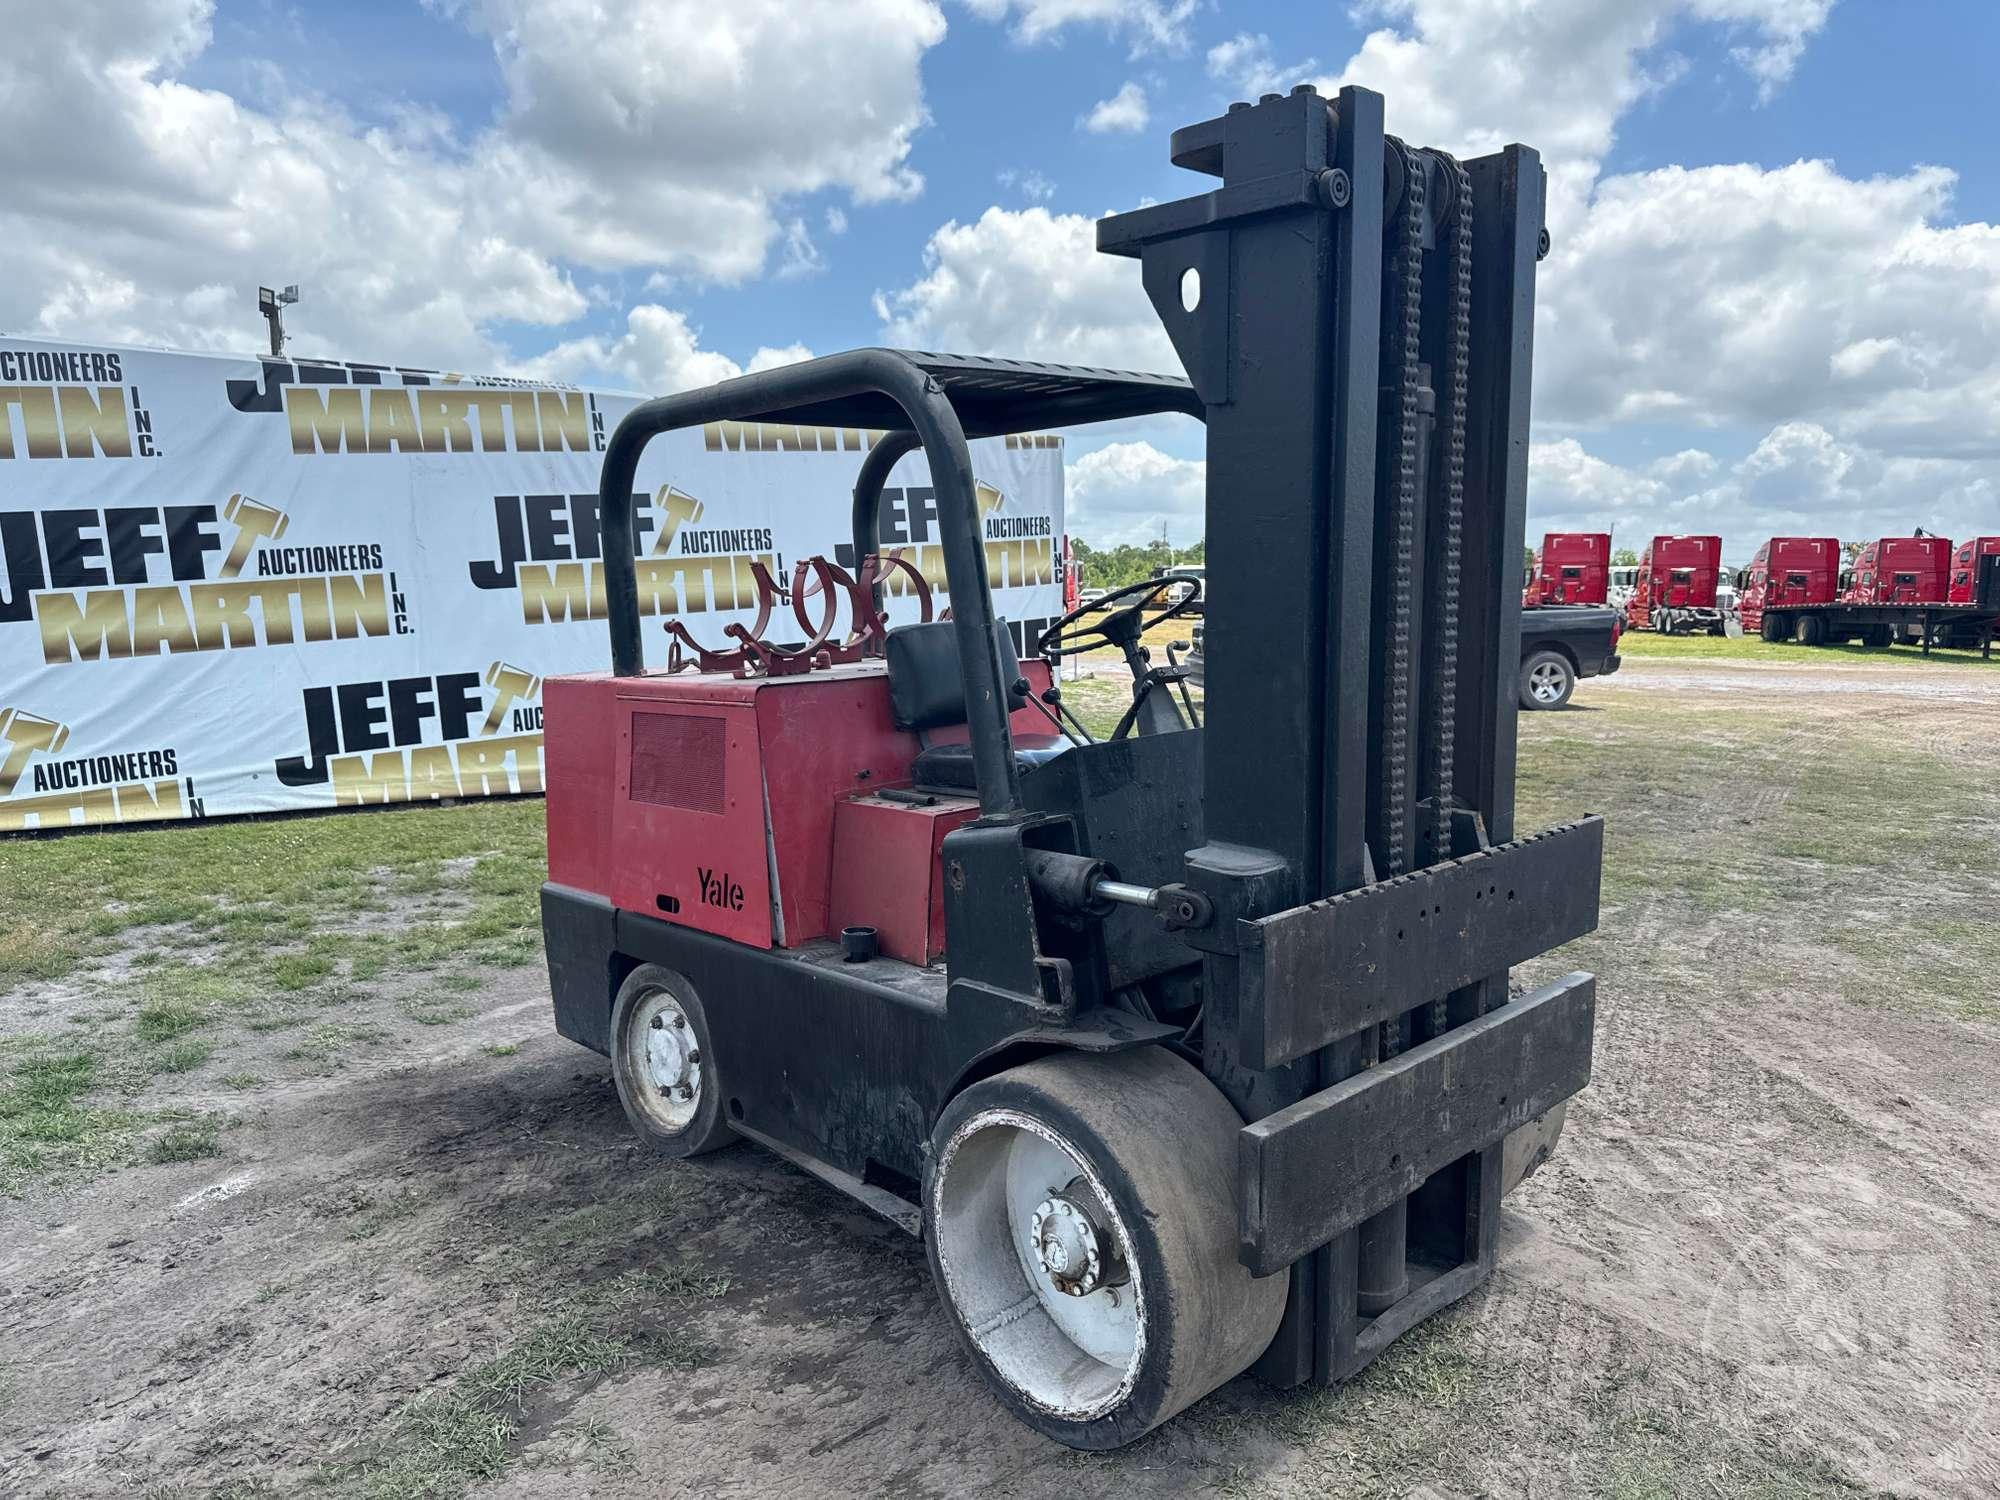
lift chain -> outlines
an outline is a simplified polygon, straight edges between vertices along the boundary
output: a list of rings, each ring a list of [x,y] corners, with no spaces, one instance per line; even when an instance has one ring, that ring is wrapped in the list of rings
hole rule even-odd
[[[1412,557],[1418,501],[1420,372],[1423,247],[1428,171],[1424,157],[1397,138],[1387,137],[1389,147],[1398,154],[1402,167],[1403,188],[1390,274],[1392,327],[1385,335],[1395,389],[1395,468],[1390,548],[1388,623],[1384,672],[1388,700],[1384,710],[1382,747],[1384,879],[1406,874],[1410,856],[1406,840],[1407,777],[1409,749],[1409,647],[1413,598]],[[1401,1018],[1380,1025],[1377,1043],[1377,1056],[1384,1060],[1402,1051]]]
[[[1454,856],[1453,805],[1459,611],[1470,356],[1473,210],[1470,175],[1454,156],[1432,152],[1452,182],[1452,222],[1446,270],[1449,316],[1443,420],[1444,520],[1442,575],[1428,592],[1437,604],[1436,628],[1426,632],[1426,648],[1432,652],[1431,685],[1435,695],[1436,719],[1432,740],[1431,863],[1440,863]],[[1428,1034],[1440,1037],[1448,1027],[1447,1002],[1441,998],[1429,1006]]]
[[[1393,329],[1387,339],[1395,388],[1395,469],[1391,534],[1385,674],[1388,697],[1383,719],[1382,771],[1385,801],[1383,824],[1385,879],[1401,875],[1410,868],[1405,829],[1409,699],[1408,677],[1413,585],[1411,560],[1418,498],[1420,369],[1423,235],[1428,174],[1422,156],[1395,137],[1387,139],[1402,161],[1403,188],[1391,276]]]

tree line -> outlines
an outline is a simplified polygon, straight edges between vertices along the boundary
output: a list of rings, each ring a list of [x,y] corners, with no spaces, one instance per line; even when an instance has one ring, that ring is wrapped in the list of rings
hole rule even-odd
[[[1187,547],[1175,548],[1161,538],[1143,545],[1123,544],[1109,548],[1094,547],[1080,539],[1071,537],[1071,549],[1081,568],[1081,588],[1113,589],[1151,578],[1162,568],[1177,566],[1203,566],[1205,562],[1205,542],[1199,541]]]

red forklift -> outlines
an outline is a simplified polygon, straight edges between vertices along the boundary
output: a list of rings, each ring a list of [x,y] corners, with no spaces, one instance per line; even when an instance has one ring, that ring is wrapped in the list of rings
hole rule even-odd
[[[1666,635],[1704,632],[1717,636],[1726,635],[1726,619],[1716,600],[1721,568],[1721,539],[1717,536],[1655,536],[1641,557],[1634,592],[1626,608],[1629,629],[1650,629]]]
[[[1523,596],[1523,608],[1566,605],[1606,605],[1608,596],[1611,538],[1609,533],[1546,533]]]
[[[1513,994],[1509,969],[1596,927],[1603,840],[1598,818],[1515,836],[1515,754],[1530,353],[1546,174],[1522,146],[1465,162],[1385,136],[1379,95],[1298,88],[1175,132],[1175,164],[1219,179],[1207,193],[1102,220],[1098,248],[1133,260],[1188,378],[877,349],[839,354],[640,404],[611,436],[600,481],[611,669],[545,686],[549,872],[541,900],[557,1030],[606,1056],[632,1129],[667,1157],[690,1158],[743,1139],[773,1151],[923,1239],[946,1318],[998,1400],[1041,1434],[1083,1449],[1124,1445],[1246,1369],[1279,1386],[1340,1382],[1493,1273],[1502,1195],[1545,1158],[1590,1070],[1596,988],[1586,973]],[[1093,735],[993,614],[968,439],[1168,413],[1207,425],[1206,578],[1144,580],[1057,621],[1026,653],[1045,660],[1109,645],[1130,670],[1130,701],[1113,729]],[[646,663],[633,545],[641,454],[657,435],[717,420],[881,430],[852,492],[853,574],[811,558],[788,599],[767,579],[756,621],[705,647],[678,630],[666,669]],[[882,486],[897,460],[921,449],[936,490],[951,613],[890,626],[881,583],[904,565],[877,545]],[[1202,721],[1142,638],[1199,599],[1213,663]]]
[[[1760,547],[1744,577],[1739,606],[1743,632],[1763,634],[1768,608],[1774,621],[1783,621],[1786,608],[1831,603],[1837,597],[1843,552],[1839,539],[1830,537],[1773,537]],[[1781,637],[1766,635],[1766,639],[1775,640]]]

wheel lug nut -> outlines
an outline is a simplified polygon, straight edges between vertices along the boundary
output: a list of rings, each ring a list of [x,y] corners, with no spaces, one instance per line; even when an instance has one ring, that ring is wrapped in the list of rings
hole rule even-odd
[[[676,1029],[684,1029],[686,1025],[685,1017],[676,1013],[673,1017],[673,1024]]]
[[[679,1090],[679,1096],[682,1101],[692,1100],[694,1096],[694,1090],[690,1085],[682,1084]]]
[[[665,1022],[663,1016],[655,1015],[651,1021],[651,1028],[656,1030],[664,1028]]]
[[[691,1050],[688,1055],[687,1062],[689,1066],[699,1065],[701,1061],[701,1053],[697,1050]]]

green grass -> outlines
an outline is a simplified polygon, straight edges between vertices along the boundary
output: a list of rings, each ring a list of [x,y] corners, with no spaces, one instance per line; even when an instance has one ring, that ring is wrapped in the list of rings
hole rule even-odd
[[[386,1034],[380,1027],[326,1021],[313,1026],[283,1056],[288,1060],[304,1064],[309,1072],[325,1076],[342,1069],[357,1050],[377,1045],[386,1040]]]
[[[377,915],[385,904],[451,885],[445,870],[450,861],[477,860],[460,882],[472,901],[468,921],[443,924],[446,930],[469,927],[459,945],[434,939],[437,956],[480,948],[516,955],[538,934],[535,899],[542,866],[543,805],[537,798],[308,817],[127,828],[57,837],[0,841],[0,984],[61,978],[73,971],[91,942],[147,928],[186,927],[196,944],[219,943],[268,962],[273,940],[302,939],[332,918]],[[320,951],[309,964],[288,963],[271,977],[280,985],[319,983],[344,954]],[[416,871],[385,890],[377,871]]]
[[[170,1164],[191,1162],[221,1155],[220,1136],[221,1121],[216,1117],[206,1115],[173,1123],[151,1141],[147,1149],[147,1159],[154,1164]]]
[[[159,1072],[177,1074],[190,1072],[202,1066],[215,1052],[215,1043],[204,1039],[188,1038],[165,1046],[152,1056],[153,1068]]]
[[[31,1041],[0,1082],[0,1193],[17,1194],[35,1180],[65,1180],[89,1175],[125,1159],[145,1122],[144,1117],[130,1111],[91,1107],[85,1099],[104,1082],[99,1055],[86,1049],[52,1048]]]
[[[369,1500],[421,1500],[458,1495],[475,1482],[499,1477],[508,1464],[526,1400],[537,1390],[560,1380],[610,1370],[631,1358],[628,1340],[602,1332],[587,1314],[571,1312],[551,1318],[499,1356],[464,1372],[447,1392],[417,1399],[397,1419],[383,1453],[360,1469],[360,1487]]]
[[[1812,647],[1788,643],[1766,643],[1759,636],[1715,637],[1706,635],[1665,637],[1650,631],[1627,631],[1621,638],[1618,649],[1622,657],[1703,660],[1721,659],[1836,667],[1842,664],[1941,666],[2000,666],[2000,656],[1990,663],[1983,662],[1978,652],[1937,648],[1926,658],[1919,647],[1901,645],[1885,648],[1870,648],[1851,643],[1834,646]]]
[[[141,1041],[160,1042],[171,1040],[199,1027],[208,1019],[204,1008],[188,1000],[173,999],[154,1001],[142,1006],[134,1026],[134,1032]]]

